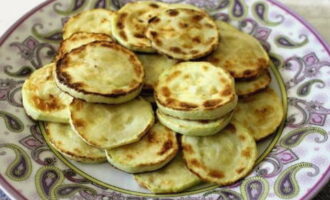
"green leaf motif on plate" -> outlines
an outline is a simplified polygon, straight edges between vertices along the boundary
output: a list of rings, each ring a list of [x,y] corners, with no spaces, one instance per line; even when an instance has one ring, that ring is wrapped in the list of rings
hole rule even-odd
[[[8,65],[6,66],[4,66],[4,71],[6,75],[17,78],[21,78],[26,77],[31,74],[34,70],[34,68],[30,66],[25,65],[20,67],[15,67]],[[20,69],[17,69],[18,68]],[[14,71],[15,70],[17,71]]]
[[[309,172],[306,174],[311,177],[315,176],[320,173],[319,172],[319,168],[315,165],[311,163],[303,162],[291,166],[283,171],[277,178],[274,185],[274,190],[276,195],[282,199],[291,199],[297,196],[299,193],[300,188],[298,183],[296,177],[297,172],[304,168],[313,168],[315,173]]]
[[[317,127],[302,127],[304,128],[299,128],[291,131],[289,132],[281,139],[280,144],[282,146],[288,148],[292,148],[298,146],[306,136],[312,133],[317,133],[323,136],[323,139],[318,138],[318,137],[314,139],[315,142],[320,143],[326,142],[328,138],[328,134],[327,131],[321,128]]]
[[[310,80],[304,83],[298,87],[297,91],[297,95],[300,96],[307,96],[309,95],[311,91],[312,85],[317,84],[316,87],[319,88],[323,88],[325,87],[325,83],[322,80],[318,79],[312,79],[314,80]]]
[[[257,20],[265,25],[270,26],[276,26],[280,24],[284,21],[284,16],[280,15],[277,15],[276,18],[280,19],[276,21],[272,21],[268,19],[269,13],[269,6],[266,2],[262,1],[258,1],[254,3],[252,7],[252,12],[254,16]]]
[[[8,112],[4,111],[0,111],[0,117],[2,117],[5,123],[6,128],[11,132],[19,133],[23,131],[24,129],[24,125],[22,121],[19,118],[12,114]]]
[[[60,2],[58,2],[53,5],[53,9],[57,14],[61,15],[65,15],[65,16],[80,12],[83,10],[88,2],[88,0],[71,0],[70,5],[69,4],[68,8],[63,8],[63,4]]]
[[[34,36],[40,40],[45,41],[43,42],[54,43],[60,43],[60,42],[62,39],[62,31],[61,29],[57,29],[49,32],[47,33],[42,33],[41,34],[40,29],[43,29],[44,27],[43,25],[38,23],[33,25],[31,31],[33,35]]]
[[[276,46],[284,48],[292,49],[293,48],[298,48],[303,46],[307,44],[309,41],[308,37],[305,35],[300,35],[299,38],[303,41],[298,42],[294,41],[288,37],[283,35],[279,35],[275,37],[275,42]]]
[[[62,184],[63,180],[64,180],[64,176],[61,170],[58,168],[54,166],[46,166],[39,168],[35,176],[35,183],[37,191],[41,199],[46,200],[55,198],[51,198],[57,195],[55,193],[55,188]]]
[[[91,195],[96,195],[97,193],[97,191],[87,186],[85,186],[81,184],[64,184],[58,186],[53,190],[55,191],[51,193],[51,199],[59,199],[66,198],[70,199],[71,198],[78,192],[82,191],[87,192]]]
[[[269,184],[266,179],[260,176],[256,176],[254,177],[248,178],[243,181],[240,187],[241,192],[243,199],[244,200],[256,200],[254,199],[262,200],[266,200],[269,192]]]
[[[0,148],[7,148],[13,150],[15,154],[15,160],[11,162],[7,168],[5,173],[7,177],[14,181],[23,181],[29,178],[31,174],[32,168],[32,166],[30,158],[28,154],[20,147],[14,144],[7,143],[5,144],[0,144]]]
[[[232,190],[221,188],[222,189],[217,189],[204,193],[203,195],[205,199],[210,198],[211,195],[217,195],[217,198],[215,199],[230,200],[241,200],[242,198],[242,196],[237,192]]]

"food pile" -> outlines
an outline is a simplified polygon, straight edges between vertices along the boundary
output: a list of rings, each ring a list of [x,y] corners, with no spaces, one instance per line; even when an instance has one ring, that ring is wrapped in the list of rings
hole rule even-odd
[[[136,181],[142,186],[154,193],[173,193],[183,191],[204,181],[221,185],[231,184],[247,175],[253,167],[257,156],[256,141],[266,137],[274,132],[283,119],[283,111],[280,99],[269,86],[271,78],[268,68],[270,61],[268,55],[257,40],[222,21],[214,21],[205,11],[193,6],[184,4],[168,4],[150,1],[130,2],[117,11],[102,9],[88,10],[70,18],[63,27],[63,40],[53,62],[35,71],[25,82],[22,90],[23,104],[27,114],[35,120],[45,121],[45,126],[47,138],[55,149],[70,159],[86,163],[99,163],[107,160],[112,166],[129,173],[133,173]]]

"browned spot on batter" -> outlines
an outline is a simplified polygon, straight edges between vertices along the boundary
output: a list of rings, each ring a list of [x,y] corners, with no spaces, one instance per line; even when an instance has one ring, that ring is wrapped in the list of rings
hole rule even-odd
[[[145,36],[144,35],[139,33],[135,33],[134,36],[134,37],[139,38],[145,38]]]
[[[239,174],[243,172],[245,168],[243,167],[235,170],[235,171]]]
[[[60,110],[65,108],[65,105],[61,103],[59,99],[58,99],[54,96],[53,95],[49,95],[47,99],[43,99],[37,96],[32,96],[32,100],[35,106],[39,109],[45,111],[51,111]]]
[[[244,70],[243,73],[245,76],[249,76],[254,74],[255,73],[251,70]]]
[[[80,111],[84,106],[84,105],[83,101],[76,99],[74,99],[71,104],[71,106],[72,106],[78,111]]]
[[[222,91],[221,92],[222,97],[223,96],[227,96],[231,95],[233,91],[232,87],[229,86],[231,85],[226,85],[224,90]]]
[[[160,19],[157,17],[153,17],[147,21],[149,22],[147,23],[151,23],[156,24],[160,22]]]
[[[263,117],[270,113],[273,109],[270,107],[265,106],[267,107],[262,107],[258,109],[254,109],[256,110],[254,111],[256,115],[259,115]]]
[[[207,59],[209,60],[208,61],[214,64],[216,64],[220,62],[221,61],[217,58],[215,57],[211,57]]]
[[[194,22],[198,22],[204,18],[204,15],[194,15],[192,18],[193,23]]]
[[[201,43],[201,40],[199,36],[195,36],[197,37],[192,38],[192,41],[197,43]]]
[[[107,19],[103,18],[102,17],[101,23],[106,23],[107,21]]]
[[[208,71],[209,67],[205,65],[203,66],[202,67],[204,71]]]
[[[189,109],[196,108],[199,106],[191,103],[184,102],[180,102],[179,105],[184,108]]]
[[[160,152],[158,152],[158,155],[162,155],[168,151],[173,147],[173,144],[171,140],[167,141],[164,143],[162,148]]]
[[[81,128],[85,127],[85,123],[84,120],[80,119],[72,119],[73,123],[76,128]]]
[[[247,148],[241,152],[241,155],[248,158],[251,157],[251,152],[250,148]]]
[[[190,53],[193,54],[198,54],[200,52],[196,50],[191,50]]]
[[[183,78],[186,79],[190,79],[190,78],[189,74],[186,74],[186,76],[185,74]]]
[[[117,21],[122,21],[129,15],[126,13],[120,13],[118,17],[119,17],[119,20]]]
[[[47,74],[46,80],[48,80],[48,81],[53,79],[52,73],[51,72],[48,76]]]
[[[213,177],[218,178],[224,178],[225,176],[223,172],[219,170],[211,170],[208,174]]]
[[[127,154],[126,157],[129,161],[130,160],[134,157],[130,154]]]
[[[147,135],[147,141],[150,143],[155,143],[156,142],[156,138],[153,136],[155,136],[153,132],[149,131],[149,133]]]
[[[188,44],[183,44],[182,47],[188,49],[189,49],[193,48],[192,43]]]
[[[166,79],[167,82],[169,82],[178,77],[181,73],[181,71],[174,71],[173,73],[169,74],[167,78]]]
[[[204,106],[207,107],[213,107],[219,104],[219,102],[220,104],[222,100],[220,99],[214,99],[212,100],[208,100],[203,103]]]
[[[243,135],[239,135],[239,139],[242,141],[243,141],[247,138]]]
[[[127,41],[127,36],[125,32],[124,31],[120,31],[119,34],[122,39]]]
[[[166,98],[167,97],[171,96],[171,93],[168,87],[162,87],[161,90],[162,96],[163,94]]]
[[[263,67],[268,65],[268,64],[267,60],[262,58],[258,58],[257,63],[258,61],[258,66],[262,66]]]
[[[191,145],[184,145],[182,146],[183,150],[184,151],[190,154],[194,153],[193,149]]]
[[[124,24],[121,22],[117,22],[116,26],[120,29],[124,29]]]
[[[157,39],[154,40],[154,41],[157,46],[162,46],[163,44],[161,40]]]
[[[182,53],[182,50],[178,47],[170,47],[170,49],[169,50],[175,53]]]
[[[150,7],[155,8],[159,8],[159,5],[155,4],[156,3],[153,3],[149,4]]]
[[[171,10],[167,10],[168,15],[172,17],[176,16],[180,13],[176,10],[170,9]]]
[[[195,159],[192,159],[187,161],[191,164],[190,165],[194,166],[198,168],[203,168],[203,166],[199,161]]]
[[[189,27],[190,26],[186,23],[180,22],[179,25],[180,28],[184,29]]]
[[[236,127],[232,124],[231,123],[227,125],[226,128],[230,133],[235,133],[236,131]]]
[[[112,89],[112,94],[124,94],[126,91],[122,89],[114,89],[113,91]]]
[[[154,31],[151,31],[150,33],[153,38],[157,37],[158,33]]]
[[[169,105],[174,103],[175,101],[175,99],[171,98],[167,98],[166,101],[167,105],[168,103]]]

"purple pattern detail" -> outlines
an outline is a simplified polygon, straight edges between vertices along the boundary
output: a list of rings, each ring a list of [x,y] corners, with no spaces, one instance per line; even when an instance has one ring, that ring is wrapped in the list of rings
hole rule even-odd
[[[41,178],[41,185],[39,185],[43,188],[41,188],[46,195],[49,196],[50,196],[50,192],[56,184],[60,178],[58,174],[55,170],[50,169],[46,169],[48,170],[43,171],[40,178]]]
[[[245,13],[243,4],[242,3],[240,0],[232,0],[234,5],[233,4],[231,12],[234,17],[239,18],[243,17]]]
[[[63,170],[63,173],[66,178],[67,179],[72,182],[77,183],[89,183],[90,181],[85,178],[82,177],[78,175],[71,169],[65,169],[67,170]]]
[[[96,0],[98,1],[94,4],[94,8],[106,8],[107,6],[105,5],[107,5],[106,1],[108,0]]]
[[[23,83],[23,81],[17,81],[13,79],[0,79],[0,101],[7,101],[12,105],[18,107],[22,107],[21,96],[21,86]]]
[[[265,49],[269,52],[271,49],[271,47],[267,40],[268,40],[269,37],[271,33],[271,29],[268,29],[270,28],[260,26],[256,21],[250,18],[245,18],[247,19],[241,20],[239,25],[239,29],[246,33],[247,33],[253,36],[259,40]]]
[[[230,21],[230,16],[228,14],[222,13],[217,13],[211,16],[214,17],[212,18],[223,21],[228,22]]]
[[[324,107],[323,105],[324,104],[317,101],[308,101],[301,99],[295,98],[291,97],[293,98],[288,98],[288,101],[289,105],[294,107],[299,111],[298,115],[297,113],[289,115],[287,119],[287,126],[289,127],[296,128],[301,127],[305,124],[309,124],[321,126],[324,126],[325,121],[328,114],[329,116],[330,112],[330,109]],[[302,118],[300,121],[296,122],[296,116],[302,116]]]
[[[202,0],[204,1],[196,0],[185,0],[185,3],[194,5],[194,6],[209,10],[214,10],[226,8],[229,4],[230,3],[229,0],[225,0],[221,1],[217,0]]]
[[[258,200],[263,193],[264,188],[263,183],[258,180],[251,180],[253,181],[249,181],[249,183],[244,187],[246,187],[245,189],[247,193],[247,199],[252,200]]]
[[[11,43],[10,46],[15,47],[20,51],[21,57],[25,60],[29,61],[31,65],[35,68],[39,68],[43,66],[45,62],[46,63],[49,63],[56,53],[56,49],[51,45],[47,43],[41,43],[31,36],[28,36],[22,43],[16,42]],[[44,56],[43,54],[44,54],[43,50],[46,49],[47,51]]]
[[[307,78],[311,78],[316,76],[320,74],[320,72],[321,68],[326,67],[330,67],[330,62],[324,61],[320,61],[314,52],[313,52],[306,55],[301,58],[296,56],[288,58],[285,62],[284,69],[290,71],[294,71],[296,72],[292,79],[291,79],[285,83],[287,88],[288,89],[289,89],[297,85],[303,81]]]
[[[24,138],[19,141],[22,145],[31,150],[33,150],[43,145],[43,143],[42,143],[34,137],[31,135],[28,136]]]
[[[276,146],[269,155],[269,156],[264,159],[262,163],[258,166],[257,166],[256,170],[255,170],[258,175],[267,178],[271,178],[276,176],[283,170],[283,166],[298,160],[299,159],[298,157],[291,149],[282,147],[280,146]],[[269,168],[269,163],[271,166],[271,168]]]

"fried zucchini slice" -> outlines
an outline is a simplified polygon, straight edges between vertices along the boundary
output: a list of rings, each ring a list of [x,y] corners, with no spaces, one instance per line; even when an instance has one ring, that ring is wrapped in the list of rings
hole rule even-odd
[[[106,34],[110,36],[112,35],[111,24],[112,19],[114,12],[106,9],[97,8],[99,9],[95,9],[84,11],[70,18],[65,24],[63,28],[63,39],[67,39],[68,38],[73,34],[79,32],[100,33]]]
[[[70,105],[70,122],[74,130],[84,141],[93,146],[104,149],[108,149],[117,147],[136,142],[142,138],[152,126],[154,122],[154,114],[150,103],[140,98],[125,103],[116,105],[102,104],[88,103],[82,100],[74,99]]]
[[[55,67],[55,63],[51,63],[40,68],[33,72],[28,79],[26,79],[23,85],[22,90],[22,99],[24,108],[27,114],[32,118],[36,120],[49,121],[53,122],[68,123],[69,121],[69,105],[72,100],[71,96],[61,91],[56,85],[53,75],[53,71]]]
[[[103,41],[96,41],[79,47],[64,55],[64,57],[57,62],[56,67],[55,79],[57,84],[60,89],[68,93],[72,96],[76,98],[82,99],[88,102],[103,103],[116,104],[126,102],[136,97],[141,90],[143,84],[144,70],[142,65],[134,53],[119,45],[114,43]]]
[[[253,167],[257,157],[257,150],[256,143],[250,134],[247,128],[236,122],[231,122],[228,126],[217,134],[210,136],[201,137],[191,136],[182,136],[183,155],[189,169],[203,180],[223,186],[231,184],[244,177],[250,172]]]
[[[158,79],[161,73],[165,70],[174,65],[179,61],[172,59],[171,59],[163,55],[155,54],[137,54],[138,57],[142,64],[144,68],[145,74],[144,84],[143,89],[146,90],[153,90],[155,87],[158,81]]]
[[[159,123],[156,123],[140,141],[113,149],[106,150],[107,159],[111,164],[117,168],[130,173],[137,173],[151,171],[158,169],[162,167],[174,158],[177,153],[178,149],[178,143],[176,137],[176,133],[165,127]]]
[[[155,52],[151,45],[150,41],[146,38],[145,33],[149,20],[156,15],[161,11],[167,7],[167,4],[151,1],[139,1],[135,2],[131,2],[124,5],[114,16],[112,22],[113,37],[122,45],[130,49],[135,51],[146,52]]]
[[[94,147],[87,144],[74,132],[69,124],[64,124],[48,122],[45,125],[46,134],[48,139],[54,148],[66,157],[73,160],[86,163],[98,163],[106,161],[106,156],[104,151],[100,149]]]
[[[284,113],[281,101],[277,94],[271,88],[267,88],[267,89],[259,92],[253,95],[240,99],[234,114],[233,118],[238,121],[249,129],[252,135],[257,141],[262,139],[273,133],[281,123],[283,119]]]
[[[143,187],[149,190],[154,193],[175,193],[183,191],[200,183],[201,183],[201,179],[197,176],[188,170],[184,161],[181,152],[166,166],[156,171],[152,172],[138,174],[134,175],[135,180]]]
[[[264,89],[270,84],[271,80],[271,76],[268,70],[264,70],[259,76],[253,79],[245,80],[241,80],[235,81],[235,89],[238,96],[244,96],[252,94]]]
[[[234,112],[231,112],[220,118],[215,120],[186,120],[177,118],[167,115],[163,113],[159,110],[157,110],[157,116],[159,120],[162,124],[176,132],[184,135],[199,136],[204,136],[213,135],[217,133],[225,127],[231,120],[233,113]]]
[[[216,25],[212,19],[204,12],[192,9],[182,8],[175,9],[168,9],[160,13],[149,21],[149,25],[146,31],[147,38],[150,39],[153,49],[154,48],[160,53],[179,60],[188,60],[200,58],[212,52],[218,46],[218,31]]]
[[[216,66],[221,67],[225,69],[236,79],[241,79],[252,78],[256,77],[266,69],[269,65],[270,60],[268,55],[258,40],[251,36],[247,34],[242,32],[228,24],[224,22],[220,21],[216,21],[219,31],[220,40],[218,48],[209,56],[205,59],[212,63]]]
[[[236,105],[237,101],[237,97],[234,86],[234,80],[224,69],[216,67],[208,62],[182,62],[170,68],[162,73],[159,79],[155,92],[155,96],[158,107],[160,111],[171,116],[183,119],[200,120],[207,120],[218,119],[231,111]]]
[[[62,41],[60,45],[56,59],[57,60],[58,60],[63,57],[63,55],[69,52],[74,49],[89,43],[96,41],[113,41],[113,39],[109,36],[105,34],[99,33],[98,33],[79,32],[72,34],[70,37]]]

